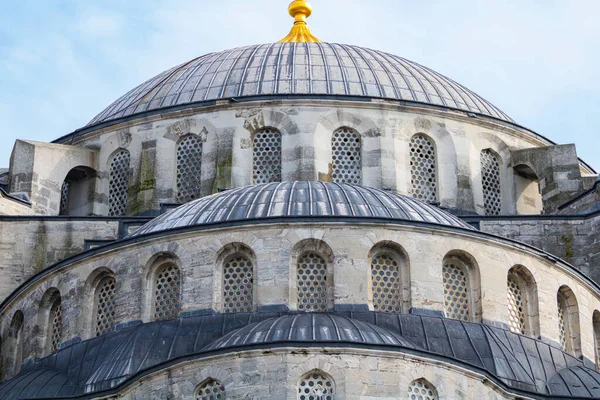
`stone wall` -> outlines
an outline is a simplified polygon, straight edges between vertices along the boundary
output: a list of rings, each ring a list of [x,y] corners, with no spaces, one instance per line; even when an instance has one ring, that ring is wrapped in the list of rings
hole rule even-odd
[[[0,216],[5,215],[31,215],[35,214],[31,207],[25,203],[5,195],[3,191],[0,190]]]

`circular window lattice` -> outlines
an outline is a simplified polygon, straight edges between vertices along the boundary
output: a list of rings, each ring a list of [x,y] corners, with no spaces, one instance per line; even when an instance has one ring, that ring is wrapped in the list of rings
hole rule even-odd
[[[70,183],[65,181],[62,186],[61,189],[61,194],[60,205],[59,214],[62,215],[66,215],[68,214],[68,210],[69,188]]]
[[[298,298],[297,305],[298,310],[305,311],[327,311],[328,307],[327,294],[328,290],[327,285],[327,266],[325,260],[317,254],[311,253],[307,253],[298,260],[297,271]]]
[[[449,262],[444,265],[443,272],[444,296],[444,309],[446,317],[465,321],[469,321],[469,308],[468,291],[467,276],[463,268],[462,268],[455,262]]]
[[[201,196],[201,184],[202,150],[203,144],[199,137],[190,134],[181,140],[177,148],[177,177],[176,181],[177,187],[177,202],[186,203]]]
[[[53,352],[57,351],[62,337],[62,304],[60,296],[57,296],[52,305],[50,309],[50,333],[50,351]]]
[[[402,312],[401,289],[401,283],[399,267],[396,261],[391,257],[387,255],[379,255],[371,259],[371,266],[372,287],[373,297],[373,305],[375,311],[386,312]]]
[[[509,326],[512,333],[525,334],[525,315],[523,294],[517,281],[512,277],[508,279],[508,288],[507,295],[509,318]]]
[[[249,259],[243,256],[237,256],[225,264],[223,275],[223,290],[224,312],[248,312],[252,311],[253,297],[252,293],[253,287],[253,264]]]
[[[559,337],[559,341],[564,351],[567,351],[567,336],[565,318],[565,311],[564,300],[559,297],[558,304],[558,321]]]
[[[332,178],[334,182],[354,184],[361,184],[362,180],[361,145],[361,139],[358,133],[348,128],[341,128],[334,132],[332,140]]]
[[[209,381],[203,385],[197,390],[196,395],[196,400],[222,400],[226,399],[226,394],[224,386],[220,382],[216,381]]]
[[[412,382],[409,386],[408,390],[409,400],[437,400],[438,398],[437,392],[433,386],[427,382],[423,380],[418,380]]]
[[[116,154],[113,158],[110,165],[109,186],[109,216],[121,216],[126,214],[128,197],[128,190],[130,175],[130,153],[126,149]]]
[[[414,135],[410,141],[410,154],[411,176],[411,189],[413,197],[426,202],[433,202],[437,201],[437,181],[436,160],[435,147],[432,141],[421,135]]]
[[[155,288],[154,317],[155,320],[165,320],[177,318],[179,316],[180,308],[180,290],[181,278],[179,268],[176,266],[171,264],[160,269],[156,275]]]
[[[480,157],[482,173],[482,179],[484,199],[484,206],[486,215],[500,215],[501,211],[501,194],[500,173],[500,169],[498,157],[491,150],[483,150]]]
[[[261,184],[281,181],[281,134],[277,130],[269,129],[264,129],[255,134],[253,145],[253,179],[255,184]]]
[[[334,386],[332,381],[321,373],[315,372],[303,377],[298,386],[298,400],[334,400],[335,391]]]
[[[115,303],[116,283],[114,278],[110,277],[102,280],[98,286],[96,293],[96,300],[95,331],[97,337],[113,330],[114,326],[115,308]]]

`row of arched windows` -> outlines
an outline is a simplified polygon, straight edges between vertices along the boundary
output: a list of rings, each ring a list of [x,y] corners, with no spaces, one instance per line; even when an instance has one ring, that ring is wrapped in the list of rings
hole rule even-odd
[[[410,191],[413,197],[426,202],[438,202],[438,170],[435,144],[431,138],[422,134],[416,134],[409,140],[411,181]],[[197,135],[190,134],[183,137],[178,143],[176,149],[176,200],[182,204],[201,197],[202,141]],[[333,182],[356,184],[362,184],[362,146],[360,133],[350,128],[343,127],[333,132],[331,144],[332,155],[331,178]],[[282,181],[282,137],[280,132],[273,128],[266,128],[256,132],[253,138],[252,177],[254,184],[277,182]],[[128,193],[131,175],[130,164],[130,154],[126,149],[121,149],[111,157],[109,164],[109,216],[120,216],[127,214]],[[481,176],[483,187],[484,207],[486,215],[499,215],[502,209],[501,196],[500,157],[493,150],[485,149],[480,154]],[[65,181],[61,189],[60,214],[68,214],[70,183]]]

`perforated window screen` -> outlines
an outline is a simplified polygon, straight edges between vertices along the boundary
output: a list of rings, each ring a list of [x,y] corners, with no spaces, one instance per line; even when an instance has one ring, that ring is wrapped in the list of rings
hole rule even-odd
[[[298,385],[298,400],[333,400],[335,397],[335,388],[333,383],[326,375],[317,371],[303,376]]]
[[[251,260],[244,256],[240,255],[230,259],[224,266],[223,277],[223,299],[225,312],[248,312],[252,311],[253,297],[253,265]]]
[[[203,144],[199,137],[192,135],[188,135],[179,142],[177,149],[177,177],[176,181],[177,187],[177,201],[181,203],[186,203],[201,196],[201,182],[202,154]]]
[[[125,215],[127,211],[128,193],[128,189],[130,177],[130,154],[127,150],[122,150],[113,156],[110,164],[109,183],[109,216],[120,216]]]
[[[433,202],[437,201],[437,183],[436,156],[434,143],[428,138],[422,135],[414,135],[410,141],[410,155],[411,177],[411,189],[413,197],[426,202]]]
[[[96,290],[96,300],[95,304],[96,308],[95,313],[95,334],[98,336],[112,331],[114,327],[115,309],[115,302],[116,284],[115,279],[111,277],[107,277],[100,282]]]
[[[177,318],[180,312],[180,302],[181,280],[181,276],[179,268],[173,264],[168,264],[159,269],[156,274],[155,287],[154,310],[154,320],[167,320]]]
[[[501,212],[501,193],[500,168],[498,156],[490,150],[483,150],[480,156],[482,175],[482,179],[484,199],[484,206],[486,215],[499,215]]]
[[[56,294],[54,299],[51,305],[49,315],[49,342],[50,352],[53,353],[57,351],[62,338],[62,303],[60,295]]]
[[[465,268],[459,260],[451,260],[445,262],[443,269],[444,299],[444,309],[446,317],[465,321],[469,321],[470,317],[469,312],[469,294],[468,277]]]
[[[438,395],[436,389],[428,382],[424,380],[417,380],[412,382],[409,386],[408,391],[409,400],[438,400]]]
[[[196,400],[222,400],[226,399],[226,394],[224,385],[218,381],[212,380],[202,385],[197,391],[196,394]]]
[[[397,262],[389,255],[382,254],[372,258],[371,263],[372,292],[373,294],[373,306],[375,311],[386,312],[402,312],[401,279],[400,270]]]
[[[253,180],[255,184],[261,184],[281,181],[281,160],[282,156],[281,152],[282,146],[281,133],[274,129],[267,128],[260,131],[255,134],[253,142]]]
[[[525,334],[525,306],[523,293],[518,281],[513,277],[508,277],[508,288],[507,295],[509,318],[509,328],[514,333]]]
[[[568,330],[568,325],[565,319],[567,313],[566,304],[566,300],[563,295],[559,293],[557,302],[558,308],[558,321],[559,337],[559,341],[564,351],[568,351],[568,346],[567,339],[569,335]]]
[[[68,215],[68,211],[69,189],[69,182],[65,181],[62,186],[61,189],[61,196],[59,214],[62,215]]]
[[[334,132],[332,139],[332,180],[339,183],[362,184],[361,140],[360,135],[355,131],[349,128],[340,128]]]
[[[297,278],[298,294],[297,309],[303,311],[328,311],[328,300],[327,265],[324,259],[315,253],[307,253],[298,259],[297,270]]]

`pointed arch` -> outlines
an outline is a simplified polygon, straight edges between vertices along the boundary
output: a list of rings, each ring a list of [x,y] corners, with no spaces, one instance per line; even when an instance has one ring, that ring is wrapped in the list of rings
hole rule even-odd
[[[479,269],[476,260],[469,254],[463,251],[455,250],[450,252],[445,256],[443,261],[442,272],[444,296],[444,313],[447,318],[458,319],[463,321],[476,322],[481,322],[481,290],[479,273]]]
[[[323,241],[316,239],[305,239],[295,245],[292,251],[292,263],[291,276],[295,277],[295,282],[290,287],[292,291],[290,297],[296,301],[291,307],[300,311],[317,312],[322,312],[331,310],[334,306],[333,279],[333,263],[334,259],[333,252],[329,246]]]
[[[402,313],[408,313],[411,307],[410,290],[410,271],[407,254],[402,247],[392,242],[380,242],[374,246],[369,253],[371,272],[370,276],[371,282],[371,293],[370,300],[374,311]]]

